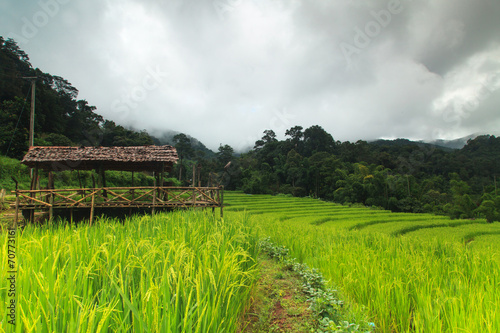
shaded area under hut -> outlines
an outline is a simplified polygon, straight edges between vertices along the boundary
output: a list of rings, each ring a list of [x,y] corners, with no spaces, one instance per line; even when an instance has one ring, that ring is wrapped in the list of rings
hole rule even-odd
[[[31,222],[35,221],[35,213],[51,219],[56,215],[73,219],[90,218],[91,224],[95,214],[108,213],[112,215],[129,215],[134,213],[192,207],[207,208],[221,208],[221,217],[223,213],[223,187],[175,187],[165,183],[164,179],[178,159],[176,148],[170,146],[136,146],[132,147],[31,147],[21,162],[32,169],[32,178],[30,190],[16,190],[16,224],[19,210],[23,211],[23,216]],[[94,170],[97,177],[92,176],[92,188],[85,188],[55,189],[53,173],[67,170]],[[131,187],[106,187],[106,170],[127,171],[132,172]],[[134,172],[151,172],[154,178],[154,186],[134,186]],[[39,189],[39,170],[47,171],[48,177],[48,188]]]

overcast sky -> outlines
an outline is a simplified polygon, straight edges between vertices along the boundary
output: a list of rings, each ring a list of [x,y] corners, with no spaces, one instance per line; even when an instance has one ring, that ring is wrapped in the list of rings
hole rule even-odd
[[[320,125],[337,140],[350,141],[400,137],[426,140],[458,138],[476,132],[498,134],[500,126],[500,0],[445,0],[441,1],[379,0],[169,0],[0,0],[0,35],[14,38],[29,55],[32,65],[45,72],[64,77],[80,91],[79,97],[96,106],[99,114],[120,124],[150,131],[173,130],[186,133],[197,138],[215,151],[221,142],[240,150],[253,145],[265,129],[273,129],[282,139],[286,129],[298,125],[304,126]]]

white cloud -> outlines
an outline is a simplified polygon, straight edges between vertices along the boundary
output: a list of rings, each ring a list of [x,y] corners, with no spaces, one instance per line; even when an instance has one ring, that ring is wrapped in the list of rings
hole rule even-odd
[[[499,123],[497,83],[489,83],[493,91],[488,95],[481,93],[487,78],[498,78],[500,31],[497,21],[500,11],[500,3],[491,1],[477,2],[446,0],[438,2],[401,0],[401,10],[391,16],[353,58],[356,66],[350,69],[340,46],[345,42],[354,45],[357,31],[378,22],[374,14],[388,9],[392,1],[317,2],[301,0],[223,0],[207,1],[189,0],[164,2],[129,0],[85,1],[69,1],[26,43],[21,45],[30,56],[33,65],[46,72],[66,78],[80,90],[80,98],[86,98],[104,116],[124,125],[153,130],[176,130],[195,136],[214,150],[222,142],[241,148],[252,146],[265,129],[273,128],[282,138],[286,129],[296,125],[306,127],[317,124],[322,126],[338,140],[374,139],[380,137],[404,137],[424,139],[448,138],[480,130],[489,131]],[[23,16],[29,18],[42,9],[36,2],[21,0],[7,4],[0,16],[0,36],[23,35]],[[469,116],[449,121],[460,105],[479,101]]]

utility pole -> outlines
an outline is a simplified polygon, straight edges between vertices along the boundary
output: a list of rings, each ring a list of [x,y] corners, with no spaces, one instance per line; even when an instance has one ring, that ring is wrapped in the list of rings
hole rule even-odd
[[[23,79],[26,79],[31,80],[31,85],[32,83],[31,90],[31,104],[30,123],[29,144],[30,148],[34,146],[34,134],[35,114],[35,99],[36,81],[37,77],[23,77]]]
[[[35,111],[35,97],[36,81],[37,77],[23,77],[23,79],[31,80],[31,105],[30,122],[29,143],[29,148],[33,147],[34,145],[34,133]],[[36,182],[33,182],[33,178],[34,174],[33,169],[30,169],[30,174],[32,178],[32,182],[31,189],[35,189],[36,185]]]

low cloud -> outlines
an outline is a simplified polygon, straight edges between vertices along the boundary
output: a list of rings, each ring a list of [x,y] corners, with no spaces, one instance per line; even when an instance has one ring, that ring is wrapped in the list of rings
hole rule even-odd
[[[308,126],[319,124],[339,140],[375,139],[381,137],[405,137],[423,139],[451,138],[477,132],[494,132],[500,121],[497,110],[500,67],[500,27],[497,23],[500,7],[498,1],[412,1],[408,0],[328,2],[269,0],[217,0],[213,1],[177,0],[166,3],[151,1],[119,0],[78,2],[73,0],[20,1],[1,4],[0,36],[16,38],[35,66],[46,72],[66,78],[80,91],[80,97],[88,100],[103,116],[126,126],[157,131],[174,130],[192,135],[214,149],[221,143],[227,143],[239,149],[249,148],[265,129],[273,128],[282,138],[286,129],[296,125]]]

